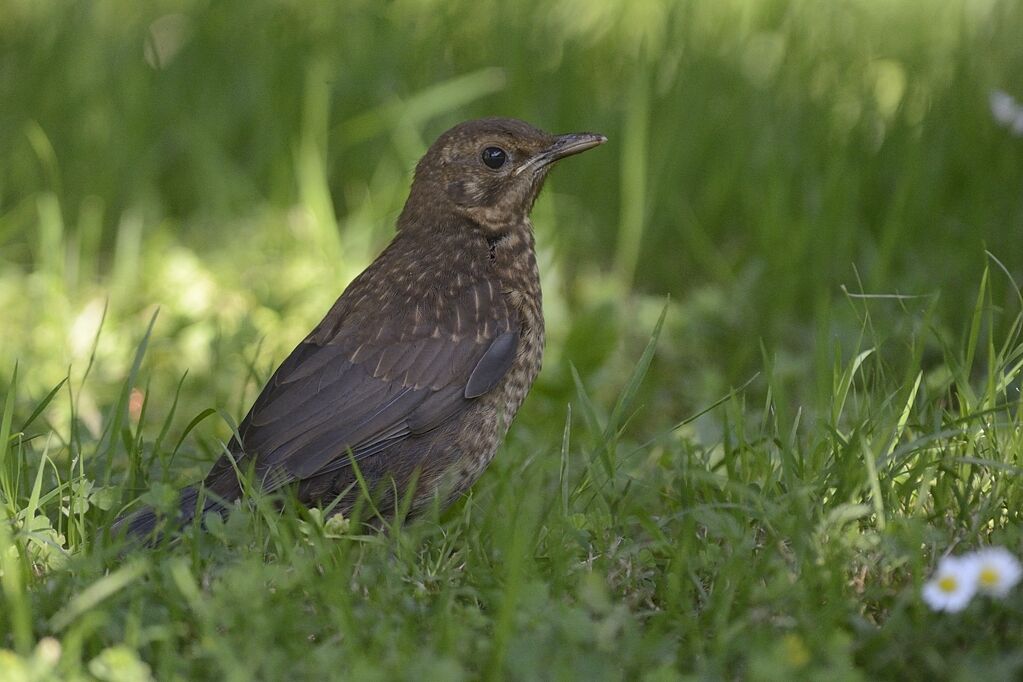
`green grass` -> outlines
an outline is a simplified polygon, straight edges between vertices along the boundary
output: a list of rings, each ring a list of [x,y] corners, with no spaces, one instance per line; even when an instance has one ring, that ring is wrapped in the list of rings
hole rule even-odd
[[[745,2],[379,3],[175,2],[145,8],[122,0],[70,4],[9,0],[0,14],[0,516],[0,679],[777,679],[1016,679],[1023,673],[1023,589],[954,614],[933,613],[919,591],[942,554],[998,543],[1021,555],[1023,248],[1023,142],[990,119],[988,91],[1014,88],[1023,65],[1020,2]],[[434,136],[459,119],[488,114],[516,115],[556,132],[590,128],[611,142],[558,168],[535,211],[549,333],[545,368],[490,470],[455,507],[374,532],[257,498],[208,530],[151,551],[127,551],[105,534],[115,514],[138,499],[165,505],[177,487],[201,478],[270,372],[389,238],[416,159]]]
[[[940,370],[886,364],[874,346],[833,367],[830,411],[783,420],[776,407],[770,371],[702,416],[652,430],[635,427],[639,383],[658,343],[651,341],[612,405],[590,397],[581,379],[574,409],[524,415],[501,455],[470,496],[446,512],[371,533],[289,505],[281,514],[265,499],[240,508],[227,520],[153,551],[123,551],[103,534],[133,474],[141,488],[154,487],[146,461],[171,459],[176,448],[166,437],[173,412],[155,416],[143,405],[137,425],[127,410],[130,376],[100,438],[73,431],[69,438],[32,416],[72,411],[82,387],[64,383],[22,420],[14,418],[18,379],[12,376],[0,428],[6,446],[0,464],[0,488],[12,525],[3,528],[3,626],[9,635],[5,664],[31,666],[37,638],[56,637],[63,653],[50,672],[64,679],[104,665],[136,666],[144,659],[158,679],[311,677],[341,672],[353,678],[677,678],[681,671],[711,677],[872,679],[943,675],[1011,677],[1018,675],[1022,594],[977,604],[955,616],[930,613],[918,592],[937,557],[949,549],[996,543],[1019,548],[1020,464],[1019,370],[1023,353],[1016,316],[1009,339],[987,335],[993,316],[986,276],[964,349],[948,349]],[[899,341],[922,348],[933,331],[924,326]],[[131,475],[109,473],[110,451],[127,459]],[[157,503],[167,484],[157,484],[147,498]],[[769,388],[763,403],[751,398],[763,384]]]

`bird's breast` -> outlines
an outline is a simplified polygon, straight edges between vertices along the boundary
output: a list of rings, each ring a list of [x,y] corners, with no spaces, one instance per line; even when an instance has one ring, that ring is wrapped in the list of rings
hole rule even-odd
[[[515,311],[520,327],[519,342],[515,360],[499,390],[501,394],[498,407],[503,414],[504,428],[506,428],[522,403],[541,369],[545,343],[545,330],[542,306],[542,294],[535,259],[530,249],[529,257],[520,262],[521,266],[512,278],[506,280],[504,293],[509,308]]]

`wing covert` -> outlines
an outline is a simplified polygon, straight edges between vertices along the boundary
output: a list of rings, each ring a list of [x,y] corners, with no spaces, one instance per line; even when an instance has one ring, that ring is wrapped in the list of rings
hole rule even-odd
[[[409,310],[392,312],[384,326],[369,327],[360,310],[333,310],[319,327],[289,355],[270,379],[239,428],[242,444],[232,443],[240,454],[239,463],[251,462],[267,489],[349,465],[349,449],[356,460],[373,455],[402,438],[434,429],[498,383],[513,362],[518,342],[518,325],[501,297],[496,296],[493,287],[486,282],[461,290],[447,308],[455,310],[453,326],[432,320],[425,324],[417,301],[408,301]],[[209,487],[222,476],[233,475],[233,467],[217,464],[206,481]],[[329,336],[322,332],[326,324],[331,325]],[[345,294],[334,308],[345,302]]]

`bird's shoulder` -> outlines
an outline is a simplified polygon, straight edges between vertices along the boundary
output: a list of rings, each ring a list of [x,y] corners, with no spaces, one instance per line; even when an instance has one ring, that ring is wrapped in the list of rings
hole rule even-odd
[[[487,247],[470,244],[451,244],[442,239],[425,243],[420,240],[402,239],[400,234],[375,261],[347,287],[323,319],[304,341],[316,345],[341,345],[347,348],[354,362],[366,362],[373,349],[431,339],[457,344],[464,343],[485,344],[515,326],[517,313],[502,279],[487,262],[486,255],[476,252]]]

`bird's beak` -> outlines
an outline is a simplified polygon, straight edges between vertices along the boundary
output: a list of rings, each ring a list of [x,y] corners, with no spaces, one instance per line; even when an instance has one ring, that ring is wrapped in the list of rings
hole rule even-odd
[[[568,156],[574,155],[605,143],[608,139],[603,135],[592,133],[573,133],[556,136],[552,144],[546,149],[537,154],[515,170],[513,174],[517,175],[527,170],[538,170]]]

